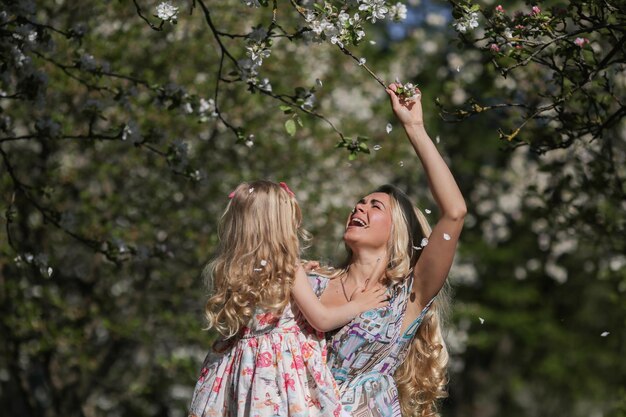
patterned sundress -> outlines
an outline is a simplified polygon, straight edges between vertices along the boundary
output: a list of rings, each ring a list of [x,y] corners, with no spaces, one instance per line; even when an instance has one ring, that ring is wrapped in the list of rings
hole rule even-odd
[[[313,329],[300,312],[288,305],[279,317],[259,310],[245,329],[242,337],[225,353],[220,354],[210,351],[205,360],[195,388],[188,416],[201,417],[219,417],[223,416],[252,417],[278,416],[283,417],[312,417],[321,416],[335,417],[343,415],[337,387],[327,365],[327,349],[323,334]],[[320,283],[316,280],[311,280],[312,286]],[[314,287],[318,294],[320,289]]]
[[[327,334],[329,341],[329,349],[328,364],[338,385],[344,410],[350,413],[352,417],[401,417],[401,411],[396,384],[393,375],[408,353],[409,346],[434,298],[425,306],[418,318],[414,320],[401,335],[401,329],[413,282],[412,272],[403,282],[392,287],[390,291],[391,298],[388,306],[367,311],[361,314],[333,335]],[[321,293],[330,279],[321,276],[316,276]]]

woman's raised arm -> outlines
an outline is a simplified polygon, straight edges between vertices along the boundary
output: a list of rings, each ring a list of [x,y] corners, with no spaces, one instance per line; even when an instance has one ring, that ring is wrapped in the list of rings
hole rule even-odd
[[[414,267],[415,279],[413,289],[416,295],[415,300],[422,307],[436,295],[444,284],[451,267],[467,209],[464,199],[452,174],[426,131],[424,126],[421,99],[421,95],[414,100],[408,101],[401,100],[396,93],[397,85],[392,83],[387,90],[394,112],[402,124],[409,140],[422,164],[428,180],[430,190],[438,206],[441,216],[433,228],[427,244]]]

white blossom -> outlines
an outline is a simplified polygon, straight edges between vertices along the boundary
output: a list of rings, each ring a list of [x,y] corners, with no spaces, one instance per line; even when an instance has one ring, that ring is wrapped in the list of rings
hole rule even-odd
[[[388,123],[386,126],[386,131],[388,134],[392,131],[393,127],[391,123]]]
[[[389,8],[389,17],[391,20],[398,21],[405,20],[407,16],[407,7],[402,3],[399,2]]]
[[[177,18],[178,12],[178,7],[173,6],[169,1],[167,2],[163,2],[158,5],[156,9],[156,16],[164,21],[175,23]]]
[[[380,20],[384,19],[389,10],[386,4],[385,0],[363,0],[359,6],[359,10],[369,12],[370,15],[366,18],[372,23],[375,23],[377,19]]]
[[[270,83],[268,78],[263,78],[259,84],[258,86],[261,90],[269,92],[272,92],[272,87]]]

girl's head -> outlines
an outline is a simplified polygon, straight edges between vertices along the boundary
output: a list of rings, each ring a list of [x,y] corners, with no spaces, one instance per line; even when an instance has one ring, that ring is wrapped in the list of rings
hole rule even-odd
[[[354,252],[363,248],[385,251],[389,264],[387,270],[387,278],[394,282],[404,279],[412,266],[416,263],[420,255],[422,239],[427,237],[430,233],[430,228],[424,215],[411,202],[407,195],[395,186],[387,184],[380,187],[359,201],[348,220],[344,237],[350,258]]]
[[[209,324],[225,337],[233,337],[247,324],[257,307],[278,313],[285,307],[288,302],[296,267],[300,253],[300,237],[306,238],[305,232],[300,228],[302,218],[300,209],[294,195],[284,183],[278,184],[268,181],[260,180],[240,184],[230,195],[230,200],[218,226],[219,244],[215,258],[205,269],[204,273],[213,294],[207,302],[206,315]]]

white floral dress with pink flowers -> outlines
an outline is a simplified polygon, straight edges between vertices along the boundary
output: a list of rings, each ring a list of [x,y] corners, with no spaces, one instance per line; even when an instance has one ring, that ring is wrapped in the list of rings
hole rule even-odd
[[[326,363],[327,351],[323,333],[314,330],[297,310],[288,305],[280,316],[257,311],[248,327],[244,328],[242,337],[225,353],[209,352],[202,367],[200,377],[196,385],[188,416],[198,417],[245,416],[257,417],[274,416],[287,417],[322,416],[337,417],[343,414],[336,384]],[[319,280],[311,280],[315,292],[320,295]]]

